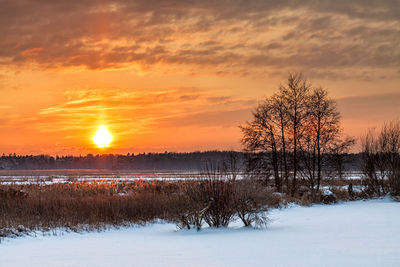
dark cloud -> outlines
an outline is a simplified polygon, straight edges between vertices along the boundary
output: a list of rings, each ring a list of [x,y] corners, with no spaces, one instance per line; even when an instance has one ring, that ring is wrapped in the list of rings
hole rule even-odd
[[[342,68],[377,68],[396,73],[400,65],[400,6],[397,0],[374,1],[370,0],[341,1],[253,0],[190,1],[184,0],[164,1],[158,0],[146,1],[142,0],[128,1],[61,0],[57,1],[36,0],[0,0],[0,63],[17,66],[33,62],[44,68],[50,68],[84,66],[90,69],[118,68],[133,64],[148,67],[157,64],[196,66],[197,70],[223,75],[228,74],[250,75],[262,71],[272,72],[271,68],[305,68],[318,73],[330,72],[343,77],[347,74]]]

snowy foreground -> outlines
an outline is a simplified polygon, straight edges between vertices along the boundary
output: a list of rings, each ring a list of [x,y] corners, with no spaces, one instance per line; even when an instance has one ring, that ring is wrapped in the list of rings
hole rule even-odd
[[[400,266],[400,203],[384,199],[378,200],[360,201],[327,206],[321,205],[310,207],[295,207],[271,212],[272,222],[267,230],[246,229],[238,223],[229,229],[205,229],[200,232],[190,231],[177,231],[173,224],[158,224],[141,227],[80,234],[67,233],[57,236],[24,237],[6,240],[0,244],[0,266],[242,266]]]

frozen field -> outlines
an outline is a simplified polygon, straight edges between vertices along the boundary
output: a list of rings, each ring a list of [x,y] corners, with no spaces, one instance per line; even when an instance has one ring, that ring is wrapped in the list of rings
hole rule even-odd
[[[107,181],[114,181],[131,182],[137,180],[170,180],[174,181],[182,179],[197,179],[202,177],[201,173],[194,171],[137,171],[121,170],[117,171],[107,170],[83,169],[53,169],[49,170],[0,170],[0,184],[28,184],[37,183],[46,184],[72,182],[78,182]],[[360,179],[362,175],[360,172],[348,172],[343,176],[347,179]],[[237,178],[244,177],[240,173]]]
[[[311,207],[295,207],[271,212],[272,222],[267,230],[245,229],[238,223],[227,229],[205,229],[200,232],[190,231],[177,231],[173,224],[158,224],[141,227],[80,234],[74,233],[66,233],[56,236],[25,237],[7,240],[0,244],[0,266],[241,266],[400,266],[400,203],[385,199],[351,202],[328,206],[318,205]]]
[[[114,181],[131,182],[137,180],[168,180],[191,179],[195,179],[200,177],[199,172],[191,172],[153,171],[120,171],[83,169],[55,170],[0,170],[0,184],[28,184],[37,183],[50,184],[54,183],[77,182],[108,181]]]

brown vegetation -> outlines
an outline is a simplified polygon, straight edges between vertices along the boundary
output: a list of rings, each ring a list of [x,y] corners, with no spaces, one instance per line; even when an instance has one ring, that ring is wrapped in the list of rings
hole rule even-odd
[[[258,221],[257,213],[267,210],[272,204],[276,205],[280,201],[271,197],[272,192],[265,190],[264,186],[255,182],[226,180],[221,178],[205,179],[174,182],[160,181],[138,181],[130,183],[114,182],[110,183],[105,181],[89,182],[58,183],[47,185],[40,184],[18,185],[0,185],[0,237],[21,235],[28,232],[37,231],[46,231],[59,228],[68,229],[74,231],[100,229],[112,226],[121,226],[133,224],[144,224],[159,219],[176,223],[178,227],[200,229],[204,222],[211,227],[225,227],[237,216],[248,226]]]
[[[117,226],[133,223],[141,224],[159,218],[164,218],[167,211],[166,207],[168,204],[166,194],[159,193],[161,187],[166,187],[162,191],[166,192],[170,189],[168,183],[155,182],[151,184],[139,181],[131,184],[98,182],[92,183],[62,183],[47,185],[34,184],[28,185],[0,185],[0,231],[0,236],[17,235],[24,231],[46,230],[61,227],[76,231],[82,229],[96,229],[111,225]]]

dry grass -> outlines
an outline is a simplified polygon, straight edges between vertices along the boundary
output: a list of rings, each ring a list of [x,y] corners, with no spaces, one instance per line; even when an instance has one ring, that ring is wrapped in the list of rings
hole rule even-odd
[[[165,181],[138,181],[133,182],[113,182],[105,181],[58,183],[46,185],[42,184],[16,185],[0,185],[0,237],[11,236],[17,236],[36,231],[49,231],[60,228],[74,231],[103,229],[112,226],[116,227],[134,224],[144,224],[159,219],[176,223],[190,229],[194,224],[199,230],[204,221],[212,227],[226,226],[237,214],[248,219],[248,225],[256,219],[256,212],[266,210],[266,206],[271,198],[268,193],[263,198],[264,189],[255,190],[263,185],[247,184],[242,181],[206,180],[193,180],[173,182]],[[246,191],[245,186],[250,186]]]
[[[0,236],[20,235],[25,232],[46,230],[58,228],[66,228],[75,231],[84,230],[99,229],[109,226],[118,226],[130,224],[141,224],[152,221],[158,218],[162,219],[167,217],[169,201],[169,193],[177,189],[178,184],[157,181],[149,182],[138,181],[133,183],[111,183],[99,181],[92,183],[62,183],[47,185],[32,184],[28,185],[0,185]]]
[[[277,207],[286,203],[293,202],[303,205],[311,205],[315,203],[326,203],[320,192],[315,192],[313,197],[305,181],[303,186],[300,180],[298,193],[294,198],[281,193],[274,193],[272,188],[265,186],[262,181],[243,179],[245,180],[207,178],[209,179],[170,181],[161,181],[155,180],[149,181],[139,180],[132,182],[111,181],[74,182],[47,184],[28,184],[24,185],[10,184],[0,184],[0,237],[24,235],[31,232],[42,231],[52,231],[56,229],[65,229],[73,231],[92,230],[136,224],[144,224],[153,222],[158,219],[176,223],[179,228],[195,228],[199,230],[205,223],[212,227],[226,227],[232,220],[239,219],[247,226],[267,223],[269,218],[262,216],[272,207]],[[362,192],[354,192],[352,198],[344,187],[345,182],[336,182],[332,187],[332,191],[336,197],[335,201],[345,201],[362,198]]]

